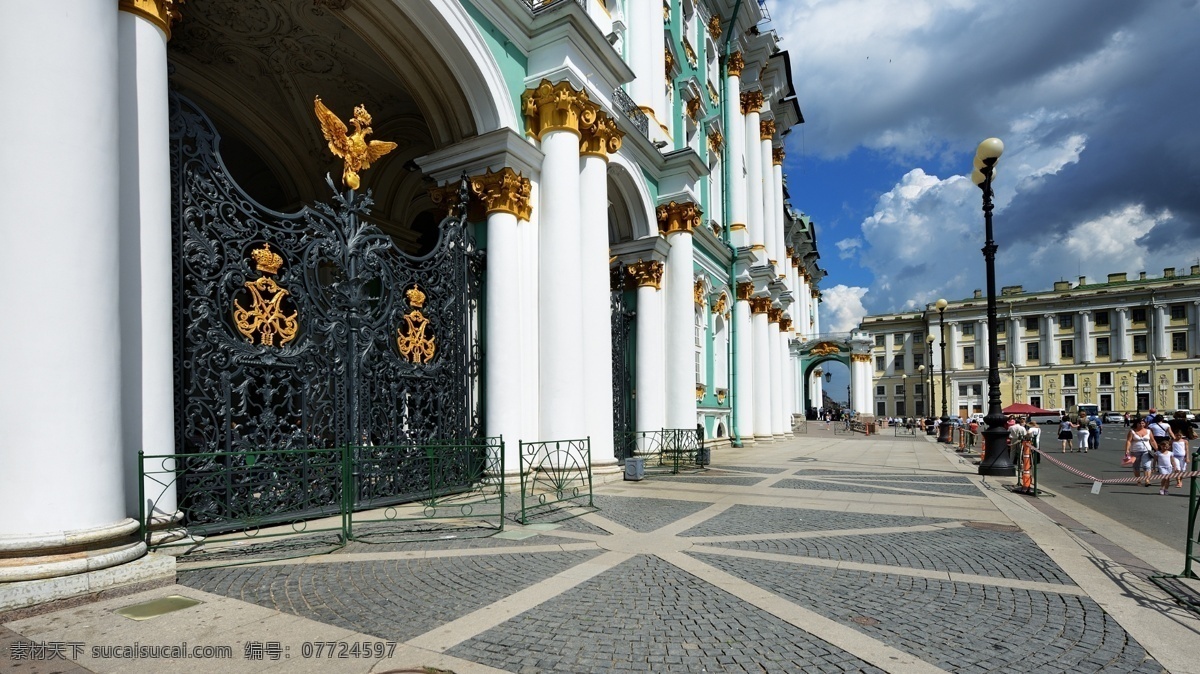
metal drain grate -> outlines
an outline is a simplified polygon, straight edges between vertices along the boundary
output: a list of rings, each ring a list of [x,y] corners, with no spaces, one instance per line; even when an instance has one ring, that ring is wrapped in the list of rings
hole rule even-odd
[[[184,609],[203,603],[201,601],[178,595],[169,596],[138,604],[130,605],[114,611],[118,615],[137,621],[147,620],[168,613]]]

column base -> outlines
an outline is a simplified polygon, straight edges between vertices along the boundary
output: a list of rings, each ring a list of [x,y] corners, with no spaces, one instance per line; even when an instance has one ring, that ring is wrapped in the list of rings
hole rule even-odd
[[[775,443],[775,437],[771,435],[755,435],[754,438],[755,442],[762,443]]]
[[[107,568],[70,575],[36,580],[0,584],[0,622],[6,622],[120,595],[172,584],[176,581],[176,560],[173,556],[151,553],[131,562]]]
[[[37,580],[90,572],[124,564],[142,557],[147,551],[146,543],[138,537],[140,526],[136,520],[127,518],[114,524],[86,529],[25,536],[0,536],[0,583],[6,583]]]

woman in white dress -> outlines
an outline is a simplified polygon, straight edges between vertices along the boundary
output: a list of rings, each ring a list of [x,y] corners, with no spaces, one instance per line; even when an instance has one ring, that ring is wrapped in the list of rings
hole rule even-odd
[[[1139,479],[1139,485],[1142,476],[1143,466],[1153,449],[1154,445],[1152,433],[1147,429],[1144,419],[1138,419],[1133,422],[1132,427],[1128,433],[1125,445],[1125,454],[1127,458],[1132,457],[1134,461],[1132,466],[1134,477]],[[1150,475],[1147,469],[1146,481],[1148,487]]]

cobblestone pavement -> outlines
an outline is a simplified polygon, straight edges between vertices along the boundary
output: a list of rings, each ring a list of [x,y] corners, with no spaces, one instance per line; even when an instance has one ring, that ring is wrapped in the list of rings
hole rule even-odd
[[[509,519],[504,532],[431,530],[423,541],[354,542],[335,553],[270,563],[181,572],[170,592],[200,598],[220,619],[179,611],[169,621],[110,626],[109,606],[6,623],[7,630],[36,639],[61,634],[70,621],[87,622],[102,639],[129,629],[143,642],[196,624],[196,639],[211,637],[222,623],[238,644],[272,628],[296,652],[311,639],[397,643],[397,655],[361,661],[283,662],[266,670],[186,663],[186,671],[378,671],[431,665],[454,672],[577,673],[608,672],[1152,672],[1193,670],[1187,640],[1200,633],[1200,622],[1167,614],[1153,598],[1132,596],[1113,561],[1071,539],[990,479],[986,486],[951,454],[922,437],[877,440],[814,432],[791,441],[714,452],[712,471],[634,482],[597,484],[594,509],[545,512],[529,527]],[[160,663],[120,663],[84,658],[77,663],[96,672],[158,672]]]

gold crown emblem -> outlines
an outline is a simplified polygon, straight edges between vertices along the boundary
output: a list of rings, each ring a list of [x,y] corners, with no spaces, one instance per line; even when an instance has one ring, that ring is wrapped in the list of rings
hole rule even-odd
[[[420,290],[418,286],[414,285],[412,289],[405,292],[411,306],[415,308],[422,308],[427,296]]]
[[[251,254],[255,261],[257,269],[262,272],[272,274],[277,274],[283,263],[283,258],[275,252],[271,251],[268,243],[264,243],[262,248],[253,250]]]

